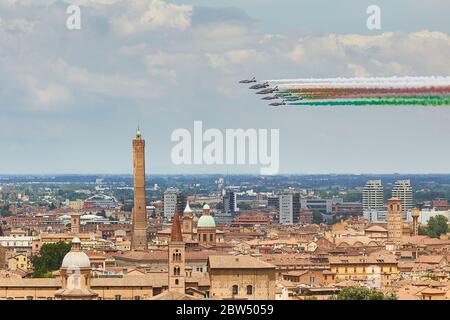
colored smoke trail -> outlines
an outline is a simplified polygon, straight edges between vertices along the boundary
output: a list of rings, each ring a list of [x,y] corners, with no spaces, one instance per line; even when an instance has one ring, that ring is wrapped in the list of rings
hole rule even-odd
[[[378,77],[366,78],[316,78],[268,80],[271,85],[276,87],[276,92],[284,104],[295,106],[368,106],[372,105],[377,106],[396,106],[400,105],[409,106],[450,106],[450,77]]]
[[[309,101],[287,102],[287,105],[308,106],[369,106],[373,105],[384,106],[393,106],[397,105],[410,106],[439,106],[450,105],[450,98],[416,99],[418,98],[408,99],[397,99],[373,99],[351,100],[329,100]]]

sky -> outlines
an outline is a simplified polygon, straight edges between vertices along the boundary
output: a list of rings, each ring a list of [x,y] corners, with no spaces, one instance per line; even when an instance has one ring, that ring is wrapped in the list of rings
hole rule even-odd
[[[261,79],[316,77],[389,76],[450,76],[450,2],[446,0],[346,0],[342,1],[308,0],[191,0],[0,0],[0,174],[132,173],[131,143],[138,124],[146,141],[146,173],[259,173],[260,165],[175,165],[171,158],[173,131],[182,127],[192,131],[196,120],[203,121],[203,128],[232,129],[280,129],[280,173],[450,173],[450,167],[450,107],[382,107],[271,108],[237,81],[254,76]],[[81,30],[70,30],[66,28],[67,8],[71,3],[81,7]],[[366,25],[368,5],[377,4],[381,10],[381,30],[369,30]]]

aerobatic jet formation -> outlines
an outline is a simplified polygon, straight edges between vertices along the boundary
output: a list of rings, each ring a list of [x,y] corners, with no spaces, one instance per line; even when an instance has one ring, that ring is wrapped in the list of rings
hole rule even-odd
[[[266,96],[260,99],[265,100],[273,100],[281,98],[282,96],[278,94],[277,94],[273,96]]]
[[[261,84],[257,84],[250,87],[248,88],[251,89],[255,90],[258,89],[262,89],[266,88],[270,86],[269,82],[265,82]]]
[[[253,85],[248,89],[262,89],[255,94],[262,95],[275,94],[270,96],[263,97],[262,100],[281,100],[269,104],[273,106],[280,106],[284,105],[316,107],[321,106],[450,106],[450,77],[446,76],[408,77],[397,77],[324,78],[310,78],[269,80]]]
[[[275,92],[278,91],[278,87],[274,87],[274,88],[263,89],[263,90],[256,92],[256,94],[270,94]]]
[[[268,104],[271,106],[282,106],[287,104],[283,101],[281,102],[276,102]]]
[[[251,78],[253,79],[247,80],[243,80],[239,81],[239,83],[244,84],[252,83],[256,83],[257,81],[255,77]]]

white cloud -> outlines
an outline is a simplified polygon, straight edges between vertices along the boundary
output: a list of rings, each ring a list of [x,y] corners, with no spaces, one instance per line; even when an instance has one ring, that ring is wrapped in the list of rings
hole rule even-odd
[[[12,8],[17,7],[46,7],[54,4],[59,0],[1,0],[0,3],[0,7]]]
[[[71,99],[72,95],[69,89],[65,86],[59,83],[53,83],[43,84],[31,75],[25,75],[23,78],[23,82],[27,87],[30,93],[28,97],[29,101],[29,110],[36,111],[51,111],[61,107],[64,107],[67,102]]]
[[[348,76],[355,75],[403,75],[426,74],[446,75],[450,74],[450,66],[447,61],[450,54],[450,38],[446,33],[424,31],[408,33],[394,33],[390,32],[374,36],[369,36],[352,34],[342,35],[331,34],[326,36],[301,38],[295,46],[287,53],[287,57],[292,61],[308,70],[313,70],[339,74]]]
[[[1,19],[0,17],[0,31],[12,32],[29,33],[33,31],[34,23],[28,21],[24,19]]]
[[[265,59],[265,54],[264,54],[253,49],[240,49],[236,50],[231,50],[227,52],[223,53],[206,53],[206,56],[210,65],[214,68],[223,68],[233,64],[239,64],[249,60],[256,62],[260,62]]]
[[[145,31],[151,31],[160,28],[171,28],[181,30],[187,29],[191,25],[192,6],[186,5],[178,5],[166,2],[162,0],[136,0],[128,2],[126,12],[119,16],[112,19],[112,23],[115,30],[120,34],[128,35]]]
[[[59,60],[54,63],[53,71],[76,90],[86,93],[92,93],[110,97],[126,97],[138,99],[141,98],[155,98],[164,90],[149,90],[149,87],[153,86],[147,79],[134,77],[118,73],[103,74],[68,64],[63,60]]]

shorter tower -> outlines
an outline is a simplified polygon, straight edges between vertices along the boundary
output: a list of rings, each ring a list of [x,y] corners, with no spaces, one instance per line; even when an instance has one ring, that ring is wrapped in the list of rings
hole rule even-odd
[[[80,232],[80,216],[81,216],[79,212],[73,212],[71,215],[71,233],[75,235],[78,235]]]
[[[420,210],[418,208],[414,208],[412,211],[413,227],[412,234],[413,236],[417,236],[419,234],[418,230],[419,224],[418,226],[418,221],[420,214]]]
[[[185,294],[185,245],[183,241],[183,235],[182,237],[180,218],[177,212],[175,212],[172,222],[171,237],[168,247],[168,288],[169,292],[176,292],[180,293]]]
[[[388,240],[393,242],[393,243],[397,244],[401,242],[402,234],[402,225],[403,227],[402,217],[403,213],[402,208],[402,201],[397,198],[392,198],[388,200],[387,226],[388,234]]]
[[[199,220],[198,219],[197,228],[198,242],[201,244],[216,244],[216,226],[214,218],[210,215],[210,208],[208,204],[205,204],[203,208],[203,213]]]
[[[193,239],[193,212],[190,207],[189,204],[189,202],[187,202],[186,206],[183,213],[183,234],[186,234],[191,242]]]

